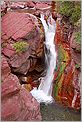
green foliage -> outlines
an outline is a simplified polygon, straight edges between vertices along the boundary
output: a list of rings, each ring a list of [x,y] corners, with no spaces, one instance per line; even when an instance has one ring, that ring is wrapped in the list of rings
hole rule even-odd
[[[77,32],[75,36],[76,42],[80,44],[81,44],[81,32]]]
[[[73,6],[72,3],[71,3],[68,1],[63,1],[65,2],[61,2],[60,7],[60,8],[59,12],[64,15],[69,16],[71,15],[71,11],[73,10]]]
[[[60,2],[60,6],[59,13],[67,17],[68,17],[69,21],[74,25],[74,23],[78,21],[81,17],[81,3],[80,2],[72,1],[62,1],[64,2]]]
[[[80,65],[78,64],[75,65],[76,68],[80,68]]]
[[[26,51],[27,47],[28,47],[28,43],[23,41],[19,42],[17,42],[13,44],[13,48],[15,49],[18,54],[18,52],[22,52]]]

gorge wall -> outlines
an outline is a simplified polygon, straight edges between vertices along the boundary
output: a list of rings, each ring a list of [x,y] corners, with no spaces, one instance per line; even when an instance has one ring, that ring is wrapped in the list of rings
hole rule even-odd
[[[46,68],[44,58],[44,43],[45,39],[44,30],[41,22],[39,18],[40,17],[40,13],[45,12],[45,16],[50,10],[51,12],[51,2],[5,2],[1,7],[1,12],[2,16],[1,21],[2,28],[1,29],[1,62],[2,60],[1,67],[1,98],[2,96],[1,105],[1,112],[2,120],[41,120],[40,105],[32,96],[30,92],[34,87],[38,87],[40,83],[40,78],[45,76],[46,72]],[[57,26],[55,38],[54,42],[56,46],[57,56],[57,64],[55,72],[54,80],[53,85],[53,91],[52,95],[56,101],[64,105],[74,109],[78,111],[81,107],[80,102],[80,84],[81,80],[80,75],[81,70],[80,67],[81,55],[81,51],[80,44],[77,44],[74,40],[75,33],[76,29],[73,34],[72,34],[70,25],[66,23],[64,25],[61,20],[62,20],[61,15],[60,17],[58,13],[58,18],[56,24]]]

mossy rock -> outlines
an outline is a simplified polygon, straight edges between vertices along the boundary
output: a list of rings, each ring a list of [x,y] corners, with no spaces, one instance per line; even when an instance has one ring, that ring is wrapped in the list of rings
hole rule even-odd
[[[75,37],[76,43],[81,44],[81,32],[77,32],[75,35]]]
[[[29,44],[26,42],[22,41],[18,42],[20,41],[17,42],[13,44],[13,48],[15,49],[17,53],[21,52],[25,52],[28,48]]]

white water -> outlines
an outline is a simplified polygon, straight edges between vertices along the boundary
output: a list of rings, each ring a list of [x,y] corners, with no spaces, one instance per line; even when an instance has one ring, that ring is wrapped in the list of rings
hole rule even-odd
[[[53,99],[51,95],[52,93],[52,84],[54,76],[54,72],[56,65],[56,54],[54,40],[55,32],[56,28],[56,24],[51,15],[50,17],[49,17],[46,24],[46,21],[44,20],[44,16],[45,15],[41,14],[41,18],[40,19],[42,22],[44,28],[45,34],[45,45],[47,49],[48,53],[45,54],[45,56],[47,64],[48,68],[47,66],[47,71],[46,76],[42,79],[40,84],[38,88],[39,89],[35,88],[31,91],[31,93],[35,98],[35,100],[36,98],[38,102],[42,102],[49,103],[53,102]]]

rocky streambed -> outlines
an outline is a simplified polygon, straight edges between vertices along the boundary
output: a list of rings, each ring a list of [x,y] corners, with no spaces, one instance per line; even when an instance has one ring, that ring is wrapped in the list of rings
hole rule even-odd
[[[63,106],[62,105],[57,103],[56,101],[55,103],[49,104],[48,105],[42,104],[40,106],[42,118],[42,121],[81,121],[81,113],[80,115],[81,111],[82,110],[76,111],[67,107]]]

